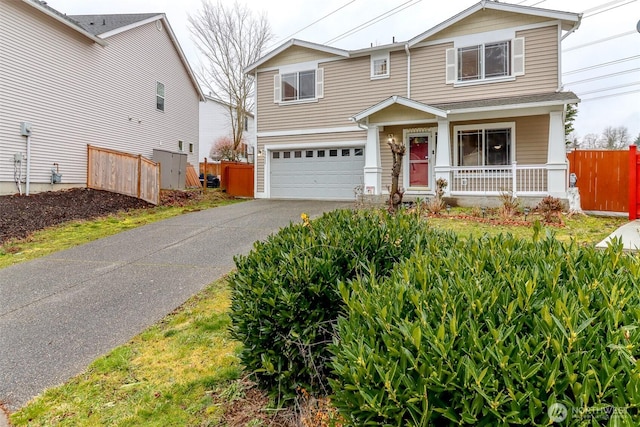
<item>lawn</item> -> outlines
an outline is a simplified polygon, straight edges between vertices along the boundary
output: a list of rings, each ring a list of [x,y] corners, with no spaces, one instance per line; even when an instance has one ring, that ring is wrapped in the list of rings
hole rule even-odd
[[[18,426],[72,426],[109,425],[119,426],[140,425],[158,426],[183,425],[219,425],[232,426],[293,425],[294,421],[306,420],[307,425],[329,425],[323,415],[304,402],[295,410],[280,411],[272,409],[274,403],[253,387],[237,358],[240,345],[229,336],[229,292],[226,282],[222,280],[214,283],[165,318],[132,340],[93,362],[86,371],[62,385],[48,390],[11,416],[11,422]],[[23,253],[28,252],[31,258],[75,245],[158,219],[156,213],[134,212],[121,217],[69,224],[65,226],[40,232],[28,242],[13,242],[12,245],[24,245]],[[531,225],[488,222],[487,218],[470,218],[467,210],[455,209],[429,220],[434,227],[451,230],[463,236],[508,233],[529,239],[533,233]],[[567,240],[574,239],[582,244],[595,244],[627,221],[623,218],[576,217],[565,219],[565,226],[544,226],[545,230],[555,233],[556,239]],[[204,207],[187,206],[161,213],[166,217]],[[20,255],[0,251],[0,266],[12,264],[4,259]],[[66,237],[64,244],[58,243],[62,236]],[[36,246],[27,246],[36,241]],[[95,231],[104,228],[108,231]]]

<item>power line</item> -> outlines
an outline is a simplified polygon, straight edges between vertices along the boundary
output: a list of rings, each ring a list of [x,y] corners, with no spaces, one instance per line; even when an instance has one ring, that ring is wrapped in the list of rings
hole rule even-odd
[[[614,73],[612,73],[605,75],[593,77],[581,80],[565,83],[565,85],[574,85],[592,81],[607,78],[613,77],[630,73],[640,71],[640,68],[636,68],[634,69],[626,70]]]
[[[631,3],[635,2],[637,0],[631,0],[626,3],[611,7],[607,9],[593,13],[583,16],[583,19],[589,18],[598,14],[603,13],[616,8],[624,6]]]
[[[340,40],[346,37],[356,33],[360,31],[397,13],[420,2],[423,0],[418,0],[414,3],[412,3],[416,0],[409,0],[400,5],[357,26],[331,39],[323,44],[329,44]]]
[[[345,4],[316,20],[286,37],[279,39],[281,40],[273,45],[272,46],[272,47],[280,43],[280,41],[289,39],[293,36],[305,30],[323,20],[336,13],[351,4],[355,2],[357,0],[351,0]]]
[[[639,93],[640,91],[640,90],[631,90],[633,91],[620,92],[620,93],[604,95],[582,99],[581,98],[581,102],[586,102],[599,99],[614,97],[623,96],[628,94]]]
[[[640,58],[640,55],[637,55],[629,57],[620,59],[604,63],[573,70],[563,73],[565,76],[582,72],[611,65],[617,64],[628,61]]]
[[[614,0],[607,3],[602,4],[598,6],[593,7],[585,10],[581,13],[585,14],[585,15],[603,8],[614,5],[618,3],[620,3],[626,0]]]
[[[583,92],[579,94],[581,96],[590,94],[595,93],[618,89],[627,87],[640,85],[640,81],[632,83],[614,86],[609,87],[586,92]]]
[[[571,51],[596,44],[604,42],[637,33],[636,32],[635,30],[627,32],[626,32],[600,39],[583,44],[571,47],[563,50],[564,53]]]

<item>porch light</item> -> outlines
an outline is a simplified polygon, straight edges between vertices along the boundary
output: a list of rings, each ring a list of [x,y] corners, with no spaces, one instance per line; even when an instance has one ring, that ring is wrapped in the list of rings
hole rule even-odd
[[[394,142],[394,135],[392,134],[388,134],[388,143],[390,144]]]

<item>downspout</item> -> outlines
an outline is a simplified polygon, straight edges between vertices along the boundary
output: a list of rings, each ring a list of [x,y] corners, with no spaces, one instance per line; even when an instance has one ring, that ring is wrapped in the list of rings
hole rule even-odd
[[[560,42],[558,46],[559,70],[558,68],[559,85],[556,92],[560,92],[563,90],[562,77],[562,41],[567,37],[577,30],[581,24],[582,14],[579,14],[579,19],[569,31],[564,35],[559,37]],[[561,26],[559,26],[559,32],[561,32]]]
[[[406,42],[405,45],[405,51],[407,55],[407,98],[411,100],[411,57],[408,42]]]

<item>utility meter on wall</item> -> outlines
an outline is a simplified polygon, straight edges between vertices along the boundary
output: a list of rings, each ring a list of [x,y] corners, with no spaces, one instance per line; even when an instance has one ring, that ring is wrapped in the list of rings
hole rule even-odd
[[[21,122],[21,135],[24,136],[30,136],[32,132],[32,124],[29,122]]]

